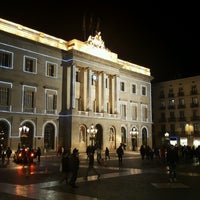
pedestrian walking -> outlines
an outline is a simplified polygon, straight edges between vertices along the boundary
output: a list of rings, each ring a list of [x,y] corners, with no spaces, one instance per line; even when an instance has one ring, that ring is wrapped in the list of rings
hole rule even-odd
[[[94,167],[94,152],[92,151],[90,151],[89,156],[88,167],[86,171],[86,172],[85,180],[87,180],[89,172],[93,171],[98,177],[98,180],[100,178],[100,174],[99,173]]]
[[[102,160],[101,154],[101,150],[98,146],[96,150],[97,154],[97,160],[98,164],[100,164],[101,166],[102,162],[101,164]]]
[[[117,149],[117,151],[116,151],[118,156],[119,166],[122,166],[122,158],[124,154],[124,151],[121,144]]]
[[[70,164],[70,168],[71,176],[69,183],[72,187],[73,188],[78,188],[78,186],[76,184],[77,177],[79,168],[80,161],[79,158],[79,154],[78,149],[74,148],[76,149],[73,149],[73,153],[71,155],[69,160]]]
[[[38,146],[36,153],[36,157],[37,155],[38,162],[40,162],[41,152],[40,146],[39,148]]]
[[[7,147],[6,154],[6,156],[8,160],[9,163],[10,159],[10,158],[12,154],[12,151],[10,147]]]
[[[176,182],[176,164],[178,161],[178,150],[174,145],[170,145],[167,150],[167,154],[166,157],[167,163],[169,167],[169,178],[170,182]]]
[[[106,147],[105,152],[105,160],[110,159],[110,152],[108,148],[109,147]]]
[[[144,160],[146,152],[146,149],[144,145],[142,144],[140,148],[140,153],[142,160]]]

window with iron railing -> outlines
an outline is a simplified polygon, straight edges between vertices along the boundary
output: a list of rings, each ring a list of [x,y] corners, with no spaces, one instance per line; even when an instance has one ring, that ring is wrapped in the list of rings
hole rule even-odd
[[[11,52],[0,49],[0,67],[7,68],[13,68],[13,53]]]

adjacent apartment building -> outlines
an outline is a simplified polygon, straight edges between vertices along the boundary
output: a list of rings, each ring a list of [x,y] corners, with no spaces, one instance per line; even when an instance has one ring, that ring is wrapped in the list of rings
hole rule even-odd
[[[183,146],[191,146],[197,147],[200,143],[200,104],[199,106],[200,98],[200,76],[196,76],[192,77],[184,78],[157,83],[152,84],[152,89],[153,93],[152,97],[153,107],[153,143],[157,146],[161,146],[169,142],[175,144]]]
[[[119,59],[117,54],[112,52],[106,48],[99,31],[95,36],[90,36],[87,41],[83,42],[75,39],[68,41],[37,31],[19,24],[2,19],[0,19],[0,143],[3,148],[10,146],[13,150],[23,145],[29,146],[35,149],[39,146],[43,149],[48,151],[55,150],[60,146],[64,146],[68,148],[78,148],[80,152],[85,152],[88,145],[94,145],[104,149],[107,147],[111,150],[115,150],[121,143],[125,145],[128,150],[137,150],[143,144],[152,146],[152,120],[151,83],[152,78],[150,69]]]

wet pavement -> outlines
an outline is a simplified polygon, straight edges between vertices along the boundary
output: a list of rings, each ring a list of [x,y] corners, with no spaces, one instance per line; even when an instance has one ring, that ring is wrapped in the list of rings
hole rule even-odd
[[[10,165],[1,165],[0,170],[1,175],[0,180],[0,200],[7,200],[13,199],[18,200],[58,200],[66,199],[73,200],[108,200],[112,199],[121,200],[128,199],[140,200],[155,199],[153,200],[162,199],[163,200],[173,198],[184,199],[199,198],[200,182],[200,168],[199,163],[188,163],[180,162],[177,166],[177,181],[174,183],[170,183],[168,177],[168,173],[166,165],[160,160],[155,159],[151,160],[141,160],[140,155],[136,152],[127,152],[126,150],[123,159],[123,167],[118,167],[118,160],[115,153],[111,153],[111,159],[106,163],[101,166],[96,163],[95,167],[101,175],[99,181],[97,175],[90,173],[87,181],[83,177],[85,176],[87,167],[87,160],[85,154],[80,154],[80,167],[77,182],[78,188],[72,188],[64,182],[60,184],[61,174],[59,171],[59,165],[60,159],[55,155],[46,155],[41,157],[41,162],[33,165],[24,167],[16,164],[10,161]]]

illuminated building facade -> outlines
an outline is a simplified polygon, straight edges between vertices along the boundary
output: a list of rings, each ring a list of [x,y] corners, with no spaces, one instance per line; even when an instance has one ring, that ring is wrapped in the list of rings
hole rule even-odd
[[[197,147],[200,143],[200,107],[199,103],[200,99],[200,76],[194,76],[192,77],[184,78],[163,82],[152,84],[152,89],[153,93],[152,97],[153,107],[153,140],[156,145],[160,146],[164,144],[166,139],[171,143],[183,146],[188,146],[186,145]],[[167,135],[167,138],[164,136]]]
[[[4,147],[9,145],[12,149],[16,149],[21,144],[22,134],[20,127],[26,126],[29,130],[27,134],[26,143],[35,148],[39,146],[45,150],[56,150],[58,146],[63,146],[71,148],[78,148],[80,152],[85,152],[87,146],[91,144],[91,138],[88,129],[93,125],[96,131],[93,140],[94,144],[102,149],[107,147],[111,150],[115,150],[121,143],[125,144],[128,150],[132,150],[133,146],[139,148],[141,144],[145,144],[152,145],[151,93],[151,83],[152,77],[148,68],[118,59],[118,55],[105,48],[100,32],[94,36],[90,36],[86,42],[84,42],[74,39],[70,41],[66,41],[0,18],[0,120],[0,131],[4,138],[1,143]]]

